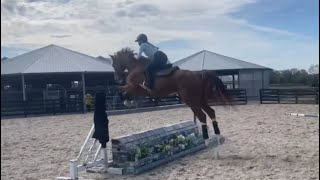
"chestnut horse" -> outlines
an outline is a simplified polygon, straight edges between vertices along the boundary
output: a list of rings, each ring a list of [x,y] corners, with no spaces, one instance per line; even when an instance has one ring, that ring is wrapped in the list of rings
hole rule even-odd
[[[206,121],[206,112],[212,121],[213,128],[216,135],[220,135],[220,131],[216,119],[215,110],[208,105],[209,99],[215,99],[220,101],[224,105],[231,105],[231,98],[228,94],[220,78],[212,71],[196,71],[182,70],[178,69],[174,71],[169,75],[165,76],[160,76],[155,78],[154,87],[151,91],[146,90],[142,85],[145,81],[145,77],[144,72],[147,66],[150,62],[148,58],[136,59],[132,50],[128,48],[125,48],[110,56],[113,60],[112,65],[115,71],[114,76],[116,81],[125,81],[125,85],[119,87],[119,90],[133,96],[167,97],[170,94],[178,94],[186,105],[190,107],[194,114],[200,121],[204,140],[209,138]]]

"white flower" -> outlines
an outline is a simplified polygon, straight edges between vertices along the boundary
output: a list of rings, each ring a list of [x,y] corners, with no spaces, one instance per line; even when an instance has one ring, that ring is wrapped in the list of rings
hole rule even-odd
[[[184,150],[185,149],[185,145],[183,144],[179,144],[179,147]]]
[[[185,140],[185,137],[183,135],[179,135],[177,138],[180,140]]]
[[[196,139],[196,137],[194,133],[193,133],[189,135],[188,134],[188,138],[192,139]]]

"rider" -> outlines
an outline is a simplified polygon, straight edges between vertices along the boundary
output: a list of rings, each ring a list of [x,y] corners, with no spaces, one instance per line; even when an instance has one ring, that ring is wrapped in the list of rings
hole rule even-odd
[[[151,62],[147,68],[146,71],[146,76],[149,87],[151,89],[153,88],[154,78],[154,74],[156,70],[158,70],[164,66],[168,61],[167,55],[161,51],[160,51],[158,47],[155,46],[148,42],[148,39],[146,35],[144,34],[139,34],[135,42],[138,42],[139,46],[140,46],[138,56],[137,54],[137,59],[139,59],[142,55],[143,52],[151,61]]]

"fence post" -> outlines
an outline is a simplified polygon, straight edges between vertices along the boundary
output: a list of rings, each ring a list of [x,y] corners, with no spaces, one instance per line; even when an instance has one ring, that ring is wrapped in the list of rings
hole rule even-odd
[[[56,114],[55,109],[55,102],[53,98],[51,101],[52,102],[53,114],[54,116]]]
[[[158,103],[159,99],[158,98],[154,98],[155,106],[158,106]]]
[[[246,105],[248,101],[247,96],[246,90],[244,88],[243,92],[244,90],[245,98],[245,103]]]
[[[27,117],[28,105],[28,101],[26,100],[23,101],[24,111],[24,117]]]
[[[277,95],[279,105],[280,103],[280,95],[279,94],[280,90],[278,88],[277,90]]]
[[[80,107],[83,113],[86,113],[86,107],[84,99],[81,100],[82,104],[81,105],[83,106]]]
[[[316,104],[319,104],[319,94],[317,89],[316,88],[314,92],[315,94],[316,100]]]
[[[82,111],[82,113],[86,113],[86,107],[85,98],[85,94],[84,97],[81,102],[82,102],[81,107],[80,107]],[[106,100],[107,102],[107,99]]]
[[[260,89],[260,104],[264,104],[262,102],[262,95],[263,89]]]

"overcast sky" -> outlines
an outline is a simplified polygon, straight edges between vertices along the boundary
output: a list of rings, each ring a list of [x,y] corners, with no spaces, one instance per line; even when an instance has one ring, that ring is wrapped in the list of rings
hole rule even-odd
[[[168,55],[169,59],[173,62],[204,49],[221,54],[276,69],[299,68],[307,69],[312,64],[318,64],[319,58],[319,0],[14,0],[13,0],[1,0],[1,57],[5,56],[12,57],[50,44],[54,44],[93,56],[107,56],[124,47],[131,47],[137,51],[138,47],[134,40],[139,33],[144,33],[148,35],[150,42],[158,46]]]

